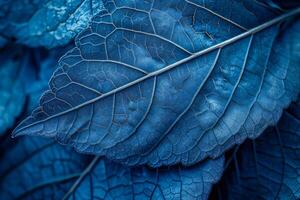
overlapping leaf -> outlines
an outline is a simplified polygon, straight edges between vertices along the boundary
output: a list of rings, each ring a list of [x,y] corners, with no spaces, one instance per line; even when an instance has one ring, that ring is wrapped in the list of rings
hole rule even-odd
[[[4,157],[1,157],[0,174],[0,195],[1,199],[9,200],[22,199],[27,199],[31,200],[36,199],[61,199],[80,175],[88,161],[89,157],[83,157],[69,148],[64,147],[51,140],[33,137],[31,138],[23,138],[17,142],[11,142],[6,145],[8,146],[1,146],[1,152],[5,151]]]
[[[223,180],[219,186],[220,199],[284,199],[295,200],[300,198],[300,162],[299,158],[300,150],[300,123],[299,112],[295,112],[291,112],[285,112],[277,126],[266,130],[261,137],[253,141],[248,141],[240,147],[225,175],[222,179]],[[298,111],[300,107],[296,105],[292,105],[298,107]]]
[[[166,200],[179,199],[198,199],[208,199],[208,197],[212,184],[216,183],[222,175],[224,158],[220,158],[215,160],[210,160],[187,168],[178,166],[164,169],[151,169],[144,167],[134,168],[130,168],[114,163],[96,157],[91,163],[83,175],[77,180],[75,185],[69,190],[64,199],[88,200],[93,199],[121,199],[125,200],[138,199],[144,200],[149,199],[158,200],[162,199]]]
[[[4,199],[63,199],[99,199],[187,199],[207,199],[213,184],[217,182],[221,176],[223,171],[224,157],[214,160],[210,160],[188,168],[180,166],[158,169],[152,169],[145,167],[130,168],[106,160],[98,157],[90,161],[90,165],[86,165],[91,158],[85,155],[80,155],[69,148],[57,144],[53,140],[33,137],[28,137],[14,142],[9,141],[6,145],[1,146],[1,152],[6,151],[0,159],[1,163],[0,170],[0,196]]]
[[[299,13],[298,9],[279,17],[265,6],[255,1],[232,2],[228,1],[183,1],[179,0],[165,1],[159,0],[147,1],[104,1],[105,9],[94,18],[89,28],[82,32],[76,40],[76,47],[61,59],[60,66],[51,79],[50,88],[43,96],[37,109],[21,124],[15,129],[15,135],[41,135],[56,138],[59,142],[72,145],[80,152],[104,155],[109,158],[130,165],[146,163],[153,166],[168,165],[179,163],[190,165],[207,157],[216,157],[235,144],[240,143],[248,137],[255,138],[269,125],[276,123],[281,114],[281,110],[295,98],[299,90],[299,57],[294,54],[299,51],[298,41],[299,37],[297,24],[287,24],[285,32],[281,33],[280,22]]]
[[[86,28],[90,19],[102,9],[103,5],[101,0],[52,0],[48,1],[44,0],[33,1],[19,0],[13,1],[0,1],[0,29],[2,37],[1,38],[9,40],[16,38],[17,42],[25,44],[29,46],[44,46],[49,48],[62,45],[66,45],[72,39],[76,36],[77,33]]]

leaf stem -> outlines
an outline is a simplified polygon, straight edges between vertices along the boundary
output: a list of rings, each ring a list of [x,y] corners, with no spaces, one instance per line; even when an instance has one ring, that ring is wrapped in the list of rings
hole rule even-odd
[[[93,168],[98,162],[100,158],[100,156],[95,156],[94,158],[84,171],[82,172],[80,176],[72,186],[68,192],[67,192],[63,198],[63,200],[67,200],[70,196],[75,190],[79,185],[81,182],[86,176]]]

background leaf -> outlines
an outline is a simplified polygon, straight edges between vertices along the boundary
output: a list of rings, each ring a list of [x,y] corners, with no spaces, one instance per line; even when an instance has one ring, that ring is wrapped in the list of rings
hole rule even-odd
[[[82,32],[76,40],[76,47],[64,56],[60,61],[60,66],[51,79],[50,88],[41,98],[40,105],[28,118],[15,129],[15,135],[41,135],[56,138],[59,142],[72,145],[80,152],[104,155],[109,158],[129,165],[148,164],[154,167],[179,163],[190,165],[209,157],[215,158],[234,145],[243,142],[247,137],[255,138],[268,126],[276,123],[285,107],[297,96],[299,89],[299,32],[299,23],[276,23],[300,12],[299,8],[283,16],[247,31],[248,28],[258,25],[275,16],[268,8],[252,1],[244,4],[227,2],[222,4],[225,10],[219,8],[219,3],[203,5],[201,2],[175,1],[156,1],[152,4],[144,2],[136,4],[128,1],[115,4],[110,1],[104,1],[106,10],[95,17],[89,28]],[[254,13],[261,17],[250,17]],[[239,15],[229,15],[236,12]],[[285,32],[280,32],[284,26]]]
[[[211,189],[212,185],[218,181],[222,174],[224,159],[223,157],[215,160],[209,160],[207,161],[188,168],[180,166],[170,167],[162,169],[151,169],[146,167],[130,168],[96,157],[75,184],[65,197],[64,199],[78,199],[82,200],[97,199],[122,199],[126,200],[137,199],[155,199],[157,200],[162,199],[166,200],[177,199],[207,199]]]
[[[0,56],[0,86],[0,135],[4,134],[6,130],[14,125],[15,119],[19,116],[22,111],[25,100],[25,93],[22,86],[22,82],[19,78],[20,76],[19,71],[20,73],[20,65],[19,61],[13,58],[13,55],[9,55],[5,53]]]
[[[22,77],[24,84],[25,91],[28,96],[28,101],[27,110],[30,114],[38,104],[40,96],[48,89],[48,82],[53,73],[56,69],[59,58],[67,52],[72,46],[72,45],[65,46],[48,50],[42,48],[32,49],[27,49],[26,53],[22,58],[22,65],[23,65],[21,73],[26,75]],[[30,73],[30,76],[27,74]]]
[[[219,185],[219,199],[300,199],[300,184],[299,180],[300,172],[299,168],[300,164],[299,156],[300,150],[300,123],[299,112],[294,112],[298,110],[290,110],[289,112],[285,112],[282,117],[277,126],[267,129],[262,136],[255,140],[248,141],[240,147],[237,153],[233,155],[233,159],[229,165],[221,182]],[[299,101],[291,107],[297,107],[299,110]]]
[[[292,9],[299,6],[300,4],[300,2],[299,1],[291,0],[258,0],[265,4],[270,6],[276,9],[284,10],[287,9]]]
[[[67,44],[82,30],[87,27],[88,23],[92,17],[100,11],[103,7],[102,0],[52,0],[48,1],[44,0],[31,1],[21,0],[15,0],[13,1],[0,1],[0,29],[2,37],[8,40],[16,39],[18,43],[21,43],[33,47],[42,46],[50,48]]]
[[[10,142],[1,146],[1,152],[5,151],[1,158],[0,173],[0,193],[1,199],[9,200],[12,199],[61,199],[81,173],[89,159],[89,157],[80,155],[69,148],[56,144],[54,141],[46,139],[33,137],[28,137],[18,141]]]

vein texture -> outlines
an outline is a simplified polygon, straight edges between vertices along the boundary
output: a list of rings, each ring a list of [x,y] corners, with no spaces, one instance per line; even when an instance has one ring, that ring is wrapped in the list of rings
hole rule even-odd
[[[268,126],[276,123],[285,107],[297,96],[300,83],[298,61],[299,44],[298,25],[288,24],[286,30],[282,34],[282,21],[299,13],[299,8],[276,19],[277,14],[254,1],[233,2],[229,1],[217,1],[216,5],[205,1],[185,1],[173,0],[168,2],[159,0],[147,1],[116,1],[104,1],[105,9],[94,17],[89,27],[79,34],[76,40],[76,47],[60,59],[60,65],[51,78],[49,85],[50,89],[42,96],[39,107],[23,122],[14,130],[14,135],[41,135],[55,138],[61,143],[72,145],[80,152],[103,155],[113,160],[129,165],[147,164],[155,167],[179,163],[191,165],[208,157],[215,158],[234,145],[242,142],[247,138],[255,138]]]
[[[150,200],[158,200],[162,199],[166,200],[179,199],[194,199],[196,200],[207,199],[213,184],[217,182],[221,176],[223,169],[224,157],[213,160],[209,160],[191,167],[176,166],[163,169],[151,169],[146,167],[130,168],[96,157],[92,164],[88,169],[87,173],[78,181],[76,186],[63,198],[73,200],[78,199],[82,200],[97,199],[120,199],[129,200],[133,199]]]
[[[278,124],[274,127],[268,128],[258,139],[242,144],[235,156],[235,161],[230,164],[228,170],[226,170],[221,182],[219,185],[220,199],[286,199],[295,200],[300,198],[300,183],[299,179],[300,173],[300,164],[299,159],[300,147],[299,143],[300,139],[300,123],[299,112],[294,112],[297,110],[290,110],[284,112]],[[299,105],[296,103],[290,107],[299,109]]]
[[[9,142],[7,147],[3,146],[1,148],[7,152],[1,157],[0,174],[0,193],[1,199],[9,200],[22,199],[28,199],[32,200],[39,199],[61,199],[78,177],[88,161],[89,157],[83,157],[70,149],[57,144],[54,141],[42,138],[23,138],[22,140],[18,140],[17,143]]]

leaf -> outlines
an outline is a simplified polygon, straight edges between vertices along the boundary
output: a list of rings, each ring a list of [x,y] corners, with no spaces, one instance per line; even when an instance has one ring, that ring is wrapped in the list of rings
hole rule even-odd
[[[129,168],[112,162],[96,156],[92,161],[88,156],[78,154],[66,147],[57,144],[53,141],[48,139],[33,137],[27,137],[18,140],[16,144],[10,141],[7,145],[1,146],[1,152],[6,151],[0,159],[1,164],[0,169],[0,197],[6,200],[13,199],[60,199],[64,198],[77,199],[150,199],[169,199],[179,198],[186,199],[207,199],[213,183],[217,182],[221,176],[223,171],[224,158],[222,157],[215,160],[209,160],[191,167],[176,166],[167,168],[155,169],[144,167]],[[89,161],[89,165],[85,164]]]
[[[130,168],[96,157],[82,175],[76,182],[63,199],[78,199],[82,200],[97,199],[121,199],[125,200],[138,199],[162,199],[166,200],[177,199],[198,199],[196,200],[207,199],[212,185],[218,181],[221,176],[223,168],[224,158],[219,158],[215,160],[209,160],[207,161],[188,168],[178,166],[164,169],[150,169],[146,167]]]
[[[22,86],[22,82],[18,79],[19,75],[19,69],[20,69],[18,61],[15,60],[6,54],[1,54],[0,57],[1,62],[0,63],[0,121],[0,136],[5,133],[7,129],[12,127],[15,121],[16,117],[18,117],[22,111],[25,100],[25,95]]]
[[[44,46],[50,48],[57,46],[65,45],[71,41],[75,36],[79,32],[85,28],[92,17],[101,10],[103,6],[102,1],[94,0],[82,0],[62,1],[52,0],[48,1],[42,0],[35,1],[18,0],[14,1],[10,1],[0,2],[3,4],[0,8],[0,26],[1,34],[8,38],[16,38],[18,43],[20,43],[35,47],[40,46]]]
[[[30,114],[38,104],[39,97],[48,89],[48,81],[53,73],[57,66],[57,63],[60,57],[65,54],[71,45],[66,46],[49,50],[40,49],[40,48],[32,50],[27,50],[28,54],[24,56],[23,61],[23,71],[27,70],[27,73],[30,69],[32,74],[29,79],[29,76],[23,77],[25,84],[25,89],[26,93],[29,97],[27,109]]]
[[[2,52],[0,52],[0,73],[1,78],[0,81],[0,136],[5,134],[9,128],[12,128],[15,123],[17,117],[20,117],[21,113],[23,110],[24,106],[28,104],[30,113],[37,105],[38,100],[42,93],[48,89],[48,81],[52,74],[59,59],[59,57],[65,53],[69,47],[57,48],[49,52],[41,49],[34,50],[20,46],[13,47],[15,48],[9,47],[4,48]],[[26,97],[29,97],[29,101],[25,103]]]
[[[84,169],[89,157],[84,157],[70,149],[57,144],[52,140],[34,137],[24,138],[15,144],[11,142],[9,143],[9,147],[3,148],[6,152],[1,159],[0,172],[0,193],[1,199],[9,200],[12,199],[61,199],[75,181],[80,175],[82,170]]]
[[[284,199],[295,200],[300,198],[300,182],[299,178],[300,174],[299,168],[300,164],[299,156],[300,152],[300,120],[299,116],[293,116],[290,112],[285,112],[282,117],[277,126],[267,129],[262,136],[255,140],[248,141],[240,147],[229,166],[232,166],[227,169],[220,185],[219,186],[221,199],[248,199]]]
[[[283,9],[292,9],[299,6],[300,4],[300,2],[299,1],[289,0],[259,0],[263,3],[267,3],[265,4],[269,5],[273,7],[276,7],[278,10],[278,8],[282,10]]]
[[[136,4],[132,1],[120,2],[104,1],[105,9],[94,18],[90,26],[76,38],[76,47],[61,58],[59,67],[50,80],[50,89],[42,96],[39,107],[24,121],[16,128],[13,135],[39,135],[56,138],[60,143],[72,145],[80,152],[103,155],[113,160],[129,165],[148,164],[154,167],[179,163],[191,165],[208,157],[216,158],[233,145],[244,141],[247,137],[255,138],[268,126],[277,122],[283,108],[288,106],[291,100],[297,96],[299,89],[299,57],[293,54],[299,51],[298,38],[299,27],[290,27],[284,35],[280,34],[284,26],[280,26],[279,22],[286,20],[300,12],[299,8],[276,18],[269,8],[255,2],[234,3],[227,1],[215,3],[206,3],[174,0],[170,1],[140,2]]]

